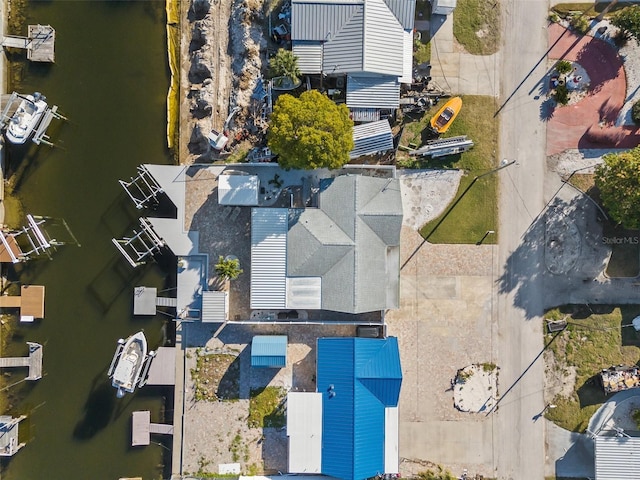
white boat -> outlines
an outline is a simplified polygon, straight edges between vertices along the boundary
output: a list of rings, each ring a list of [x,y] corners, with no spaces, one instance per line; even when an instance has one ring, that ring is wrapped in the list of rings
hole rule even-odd
[[[6,132],[6,136],[9,141],[14,144],[24,144],[33,133],[42,119],[47,108],[46,98],[37,91],[32,95],[21,96],[22,100],[9,122]]]
[[[117,348],[108,371],[108,375],[112,380],[112,386],[117,389],[117,397],[121,398],[127,393],[133,393],[136,387],[144,385],[151,359],[155,356],[155,351],[147,352],[147,342],[142,330],[126,339],[119,339]]]

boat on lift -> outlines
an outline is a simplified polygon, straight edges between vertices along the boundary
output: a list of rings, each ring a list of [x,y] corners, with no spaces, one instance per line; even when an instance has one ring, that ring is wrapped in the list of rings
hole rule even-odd
[[[447,131],[457,116],[462,106],[462,99],[459,97],[453,97],[444,104],[430,120],[430,126],[436,133],[441,134]]]
[[[136,387],[142,386],[146,383],[146,379],[151,361],[155,355],[154,351],[147,352],[147,342],[143,332],[141,331],[125,339],[119,339],[117,348],[108,371],[108,375],[112,380],[112,386],[117,389],[117,397],[121,398],[127,393],[133,393]]]
[[[28,95],[20,96],[22,99],[16,111],[13,115],[8,123],[6,134],[7,140],[14,144],[23,144],[30,138],[37,128],[43,117],[47,109],[46,97],[36,91],[33,95]]]

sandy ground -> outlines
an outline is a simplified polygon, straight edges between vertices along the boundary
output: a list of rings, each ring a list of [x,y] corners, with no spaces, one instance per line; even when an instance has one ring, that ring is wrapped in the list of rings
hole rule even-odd
[[[263,0],[192,0],[181,4],[181,64],[179,160],[181,164],[188,164],[218,160],[226,156],[212,150],[206,138],[212,129],[221,132],[226,125],[232,137],[239,130],[252,123],[251,106],[251,96],[258,81],[266,53],[267,42],[264,36],[265,13]]]

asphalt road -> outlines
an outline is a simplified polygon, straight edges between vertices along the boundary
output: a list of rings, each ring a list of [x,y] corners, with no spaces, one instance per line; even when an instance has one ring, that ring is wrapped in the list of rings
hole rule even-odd
[[[500,171],[500,225],[497,297],[498,331],[496,340],[498,360],[500,367],[500,400],[497,410],[492,411],[496,477],[500,479],[543,479],[545,462],[544,421],[534,421],[544,408],[541,322],[543,289],[540,276],[535,273],[544,267],[542,228],[530,228],[544,207],[546,131],[540,115],[539,83],[546,71],[547,27],[548,2],[508,0],[502,3],[503,15],[503,61],[501,77],[502,90],[498,103],[501,128],[500,149],[502,157],[518,162]]]

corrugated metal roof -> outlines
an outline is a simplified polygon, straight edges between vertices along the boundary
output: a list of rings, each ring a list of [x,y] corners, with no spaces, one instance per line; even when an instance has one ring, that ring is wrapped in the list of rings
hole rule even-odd
[[[221,205],[231,205],[254,206],[258,204],[258,200],[259,180],[257,175],[228,175],[222,174],[218,176],[218,203]]]
[[[403,67],[402,74],[399,80],[400,83],[409,84],[413,82],[413,56],[414,34],[412,30],[404,31],[403,42]]]
[[[339,31],[333,32],[328,36],[328,40],[324,43],[323,56],[323,69],[326,74],[338,74],[350,72],[360,72],[363,70],[365,49],[364,14],[364,9],[361,8],[354,11],[351,17],[347,20]]]
[[[322,425],[322,394],[309,392],[290,392],[287,396],[287,434],[289,438],[289,473],[321,473]]]
[[[354,126],[353,131],[354,148],[350,153],[350,158],[356,158],[360,156],[373,154],[390,150],[393,148],[393,136],[388,120],[381,120],[376,122],[372,122]]]
[[[291,23],[291,33],[293,41],[303,40],[326,41],[338,34],[348,20],[356,12],[363,10],[364,0],[342,1],[321,0],[311,1],[304,1],[296,0],[292,2]]]
[[[223,291],[202,291],[202,322],[225,322],[228,318],[228,293]]]
[[[640,437],[608,437],[598,436],[595,440],[595,476],[596,480],[640,479]]]
[[[397,77],[393,76],[361,76],[347,75],[347,84],[346,103],[349,108],[365,108],[394,109],[399,106],[400,90],[400,84]]]
[[[389,9],[394,15],[405,30],[414,30],[416,0],[384,0]]]
[[[321,42],[294,41],[292,44],[292,50],[294,54],[298,59],[298,67],[301,73],[306,74],[320,74],[322,71],[322,52],[323,50]]]
[[[328,74],[365,72],[399,77],[403,75],[405,58],[403,54],[404,44],[404,30],[412,31],[413,26],[407,27],[403,25],[411,11],[410,0],[391,0],[389,4],[382,0],[367,0],[345,1],[319,0],[315,1],[293,1],[292,6],[292,42],[300,65],[316,68],[319,56],[322,61],[322,70]],[[324,43],[322,48],[312,50],[296,49],[297,44],[302,41],[311,41]],[[409,59],[409,69],[412,65],[412,59]]]
[[[343,338],[323,338],[318,340],[317,389],[323,396],[322,472],[345,480],[370,478],[385,470],[385,438],[394,432],[386,432],[386,407],[396,406],[400,388],[401,372],[397,339],[392,337],[385,339]],[[370,382],[377,381],[379,385],[373,392],[362,380],[362,375]]]
[[[275,208],[252,208],[251,242],[251,275],[250,304],[252,309],[286,309],[286,272],[287,248],[288,210]]]
[[[376,108],[356,108],[352,107],[350,110],[350,116],[354,122],[371,122],[380,120],[380,110]]]
[[[373,72],[384,75],[401,76],[403,72],[403,60],[404,30],[387,6],[383,0],[366,0],[364,16],[364,58],[362,72]]]
[[[281,335],[263,335],[259,336],[254,336],[251,345],[251,367],[270,367],[281,368],[286,366],[287,356],[287,345],[288,341],[287,336]]]

